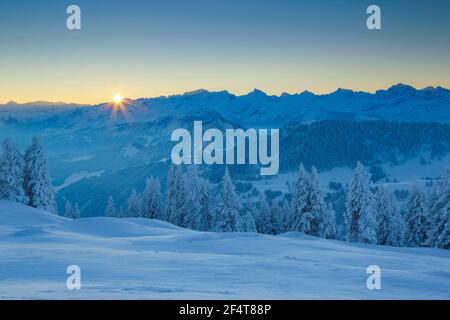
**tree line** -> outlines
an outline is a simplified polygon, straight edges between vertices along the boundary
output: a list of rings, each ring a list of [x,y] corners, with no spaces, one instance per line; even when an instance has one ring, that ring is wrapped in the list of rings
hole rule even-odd
[[[168,173],[166,202],[164,205],[159,180],[149,178],[143,193],[133,192],[129,198],[126,209],[117,209],[113,197],[109,197],[105,213],[109,217],[140,217],[163,220],[179,226],[201,231],[230,232],[256,232],[274,235],[291,231],[298,231],[313,236],[329,239],[338,239],[335,213],[331,205],[325,201],[326,194],[321,185],[315,167],[309,172],[301,164],[289,198],[268,200],[264,193],[257,199],[247,199],[244,203],[237,192],[227,168],[223,177],[219,194],[213,195],[211,186],[208,181],[200,177],[195,166],[171,166]],[[346,210],[344,214],[345,232],[345,241],[394,246],[407,246],[414,247],[423,246],[449,249],[450,237],[450,169],[439,179],[431,193],[427,195],[415,184],[407,200],[403,214],[398,205],[394,192],[383,185],[375,186],[371,180],[369,171],[359,162],[346,193]]]
[[[264,194],[256,199],[248,198],[245,202],[236,191],[235,186],[226,167],[219,191],[198,173],[196,166],[178,166],[172,165],[168,173],[166,198],[162,196],[160,183],[157,179],[149,178],[143,191],[139,193],[134,190],[129,198],[125,209],[117,208],[113,198],[109,196],[104,215],[111,217],[138,217],[163,220],[182,227],[202,231],[229,232],[256,232],[274,235],[291,231],[298,231],[313,236],[329,239],[338,239],[335,213],[331,205],[325,201],[326,194],[321,185],[315,167],[309,173],[302,164],[298,170],[296,179],[292,186],[291,195],[280,201],[276,199],[268,200]],[[393,246],[423,246],[450,249],[450,167],[433,186],[432,191],[426,194],[415,184],[407,200],[402,214],[393,191],[382,185],[374,186],[367,169],[359,161],[346,192],[346,209],[344,213],[346,241]],[[44,150],[38,138],[34,136],[30,145],[22,155],[10,139],[4,140],[0,161],[0,199],[21,203],[55,214],[57,210]],[[80,217],[79,206],[66,201],[65,216],[76,219]]]

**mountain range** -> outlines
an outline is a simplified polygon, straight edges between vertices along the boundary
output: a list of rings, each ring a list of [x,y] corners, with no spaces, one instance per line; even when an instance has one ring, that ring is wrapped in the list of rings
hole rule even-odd
[[[205,90],[198,90],[180,95],[166,96],[154,98],[128,99],[124,101],[128,112],[127,118],[119,112],[113,123],[111,116],[111,105],[107,103],[91,106],[72,104],[40,102],[24,104],[9,103],[0,106],[0,119],[4,122],[11,122],[25,120],[30,123],[44,122],[46,126],[67,127],[101,127],[122,123],[155,121],[165,118],[182,118],[188,116],[212,115],[217,118],[224,118],[243,127],[278,127],[291,121],[340,120],[388,120],[434,122],[450,122],[450,90],[440,87],[428,87],[420,90],[402,83],[385,90],[379,90],[374,93],[352,91],[347,89],[339,89],[332,93],[317,95],[307,91],[297,94],[284,93],[279,96],[270,96],[257,89],[245,95],[237,96],[226,91],[212,92]]]
[[[280,128],[280,172],[293,172],[301,162],[316,166],[319,170],[329,170],[339,167],[353,168],[357,160],[362,160],[368,165],[379,165],[383,163],[400,164],[417,157],[424,163],[446,156],[450,150],[450,90],[439,87],[430,87],[419,90],[407,85],[400,84],[387,89],[371,93],[340,89],[332,93],[319,95],[308,92],[270,96],[259,90],[238,97],[226,91],[214,92],[199,90],[179,95],[124,100],[125,111],[113,112],[114,106],[110,103],[87,105],[41,102],[19,104],[12,102],[0,106],[0,139],[11,137],[23,152],[33,134],[39,135],[45,147],[60,209],[66,199],[79,203],[84,216],[102,215],[108,195],[113,195],[119,204],[124,204],[133,189],[142,190],[147,176],[160,177],[163,185],[170,161],[170,154],[173,144],[170,140],[171,132],[178,128],[191,129],[195,120],[202,120],[205,128]],[[230,171],[236,179],[251,180],[255,178],[254,169],[248,166],[233,166]],[[210,166],[201,170],[213,182],[219,181],[223,173],[223,167]]]

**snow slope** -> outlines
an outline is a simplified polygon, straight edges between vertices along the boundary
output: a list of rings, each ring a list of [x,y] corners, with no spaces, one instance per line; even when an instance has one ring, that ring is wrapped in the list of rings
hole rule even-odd
[[[435,249],[394,248],[356,244],[312,238],[298,233],[291,233],[276,237],[251,233],[224,234],[195,232],[179,228],[157,220],[97,218],[71,220],[51,215],[22,205],[0,201],[0,299],[251,299],[450,299],[450,251]],[[380,265],[382,272],[382,290],[372,292],[366,288],[366,268],[372,264]],[[66,289],[66,268],[70,265],[79,265],[82,273],[82,289],[73,291]]]

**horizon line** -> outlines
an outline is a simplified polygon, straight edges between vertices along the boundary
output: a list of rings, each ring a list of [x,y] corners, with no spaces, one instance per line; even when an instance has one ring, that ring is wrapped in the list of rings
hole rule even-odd
[[[203,88],[187,91],[182,93],[166,94],[151,96],[144,96],[136,98],[124,97],[124,100],[128,100],[135,101],[145,99],[172,98],[172,97],[194,95],[196,94],[221,93],[225,92],[236,97],[244,97],[258,92],[269,97],[275,97],[280,98],[287,95],[292,96],[306,94],[310,94],[314,96],[327,96],[342,91],[375,95],[381,91],[388,91],[394,88],[399,87],[411,88],[417,91],[422,91],[428,89],[438,90],[439,88],[450,92],[450,89],[440,85],[434,86],[431,85],[420,88],[405,83],[399,82],[399,83],[391,85],[384,89],[380,88],[372,91],[357,90],[339,87],[333,91],[325,93],[317,93],[307,90],[300,92],[288,93],[290,92],[283,92],[280,94],[268,94],[261,89],[255,88],[247,93],[241,94],[240,95],[232,93],[228,90],[210,90]],[[14,100],[11,100],[5,103],[0,103],[1,107],[17,105],[23,106],[26,105],[36,105],[40,104],[45,105],[63,106],[72,105],[83,107],[93,106],[106,104],[112,101],[105,101],[97,103],[90,103],[68,102],[63,101],[41,100],[22,102],[18,102]]]

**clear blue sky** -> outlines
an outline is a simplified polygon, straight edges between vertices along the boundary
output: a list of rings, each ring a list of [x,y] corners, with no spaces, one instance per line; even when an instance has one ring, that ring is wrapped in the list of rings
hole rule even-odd
[[[116,92],[132,98],[173,94],[200,88],[212,90],[227,90],[240,95],[257,87],[271,94],[308,90],[320,93],[333,91],[339,87],[370,91],[402,82],[421,87],[430,85],[450,87],[450,0],[398,0],[380,1],[346,0],[305,1],[297,0],[91,0],[15,0],[0,2],[0,104],[12,100],[20,102],[42,100],[93,103],[106,101]],[[82,12],[82,31],[68,31],[66,27],[66,7],[71,4],[80,5]],[[382,10],[382,31],[369,31],[366,27],[366,8],[371,4],[378,4]]]

